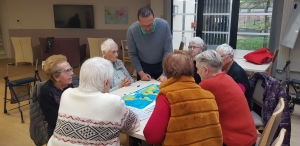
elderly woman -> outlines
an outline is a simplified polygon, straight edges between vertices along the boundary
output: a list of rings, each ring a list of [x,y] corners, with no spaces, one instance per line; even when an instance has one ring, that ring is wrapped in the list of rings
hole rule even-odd
[[[216,50],[217,53],[221,56],[222,60],[222,71],[226,73],[230,76],[231,76],[241,89],[243,91],[248,103],[249,108],[251,111],[252,107],[252,99],[253,91],[250,85],[247,74],[246,73],[242,67],[237,64],[234,60],[234,52],[232,47],[227,44],[223,44],[219,46],[218,46]]]
[[[200,86],[204,89],[209,91],[214,94],[218,107],[220,122],[222,130],[223,135],[223,139],[224,145],[235,146],[250,146],[254,145],[257,139],[257,135],[255,125],[252,117],[248,107],[246,106],[248,105],[244,94],[240,88],[231,77],[222,71],[222,60],[220,55],[216,51],[210,50],[202,53],[196,56],[196,65],[198,69],[198,73],[202,80]]]
[[[189,53],[190,57],[194,59],[195,56],[201,53],[201,52],[206,50],[206,46],[203,40],[199,37],[196,37],[192,38],[189,42],[189,47],[188,45]],[[196,83],[199,84],[201,82],[201,78],[200,77],[197,73],[196,63],[194,60],[194,76],[193,74]]]
[[[113,63],[113,70],[114,68],[113,76],[113,80],[111,86],[110,92],[123,87],[126,86],[130,86],[134,81],[133,79],[125,67],[122,61],[118,59],[118,46],[111,38],[108,39],[102,43],[101,48],[102,53],[104,58],[108,60]]]
[[[111,81],[113,74],[113,67],[110,61],[107,60],[100,57],[95,57],[87,60],[82,64],[80,72],[79,88],[68,88],[62,95],[58,115],[57,123],[53,135],[46,146],[79,145],[111,145],[116,146],[120,145],[119,134],[121,132],[131,132],[138,131],[140,127],[139,120],[136,114],[131,111],[125,104],[120,96],[107,93],[110,89]]]
[[[47,133],[48,131],[49,138],[53,133],[53,131],[55,127],[58,114],[58,112],[61,96],[64,91],[68,88],[73,87],[72,82],[73,69],[67,61],[66,57],[62,55],[52,55],[45,60],[44,68],[43,69],[46,74],[48,79],[46,83],[41,87],[40,92],[39,98],[40,106],[47,122],[48,122]]]
[[[222,146],[222,137],[221,128],[219,122],[219,117],[218,108],[213,94],[203,89],[196,84],[193,78],[193,63],[189,55],[183,54],[168,54],[163,61],[163,71],[168,79],[160,84],[160,91],[157,96],[155,108],[143,132],[146,140],[149,144],[176,145],[205,145]]]

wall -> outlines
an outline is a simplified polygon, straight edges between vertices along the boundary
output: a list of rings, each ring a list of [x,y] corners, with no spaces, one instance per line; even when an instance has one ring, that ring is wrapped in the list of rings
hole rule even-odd
[[[33,46],[39,45],[38,37],[44,37],[51,36],[59,38],[68,37],[79,37],[82,44],[87,43],[87,37],[110,37],[114,39],[116,43],[120,45],[120,40],[126,39],[126,35],[127,29],[131,24],[137,20],[136,18],[137,12],[139,8],[150,4],[150,0],[100,0],[90,0],[86,1],[80,0],[54,0],[48,1],[42,0],[2,0],[3,3],[5,3],[5,8],[6,9],[2,10],[7,20],[5,22],[4,29],[7,30],[6,44],[9,44],[10,44],[9,37],[17,37],[28,36],[32,37],[32,42]],[[94,13],[95,29],[68,29],[62,28],[58,29],[54,27],[53,4],[71,4],[94,5]],[[113,25],[109,24],[105,24],[104,19],[104,6],[128,6],[128,24],[117,24]],[[8,45],[6,51],[7,49],[7,58],[14,58],[12,46]],[[4,4],[0,6],[4,9]],[[20,23],[17,22],[18,19]],[[86,53],[89,55],[89,52]],[[8,52],[12,52],[11,54]]]

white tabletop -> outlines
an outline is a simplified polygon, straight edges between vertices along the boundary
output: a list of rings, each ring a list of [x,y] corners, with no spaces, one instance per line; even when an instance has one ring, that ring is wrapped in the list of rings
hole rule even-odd
[[[242,58],[234,58],[234,61],[242,67],[245,71],[252,72],[266,72],[266,71],[269,67],[271,64],[272,63],[267,63],[260,65],[249,62]]]
[[[156,80],[151,80],[149,81],[139,81],[132,83],[132,85],[130,86],[121,88],[112,92],[111,93],[111,94],[115,94],[121,96],[121,97],[125,95],[123,94],[128,94],[135,91],[145,87],[151,84],[160,84],[160,82]],[[145,140],[143,133],[144,128],[147,123],[148,119],[140,121],[140,126],[141,126],[139,131],[138,132],[124,133],[125,134],[129,135],[133,137],[135,137],[139,139]]]
[[[235,58],[243,59],[244,56],[249,53],[253,51],[254,50],[240,50],[234,49],[234,58]]]

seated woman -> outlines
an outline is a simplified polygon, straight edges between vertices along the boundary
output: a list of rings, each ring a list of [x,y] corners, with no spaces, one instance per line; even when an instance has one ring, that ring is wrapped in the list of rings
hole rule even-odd
[[[188,45],[189,53],[190,56],[193,60],[194,58],[194,57],[204,51],[206,51],[206,45],[203,40],[199,37],[196,37],[192,38],[189,42],[189,47]],[[199,84],[201,82],[201,78],[200,77],[197,73],[196,63],[194,60],[194,76],[193,74],[196,83]]]
[[[120,145],[119,135],[120,131],[125,132],[131,132],[138,131],[140,127],[138,116],[127,107],[120,96],[107,93],[110,89],[111,81],[113,74],[113,67],[110,61],[107,60],[100,57],[96,57],[86,60],[82,65],[80,71],[80,79],[78,88],[70,88],[64,91],[62,95],[58,115],[57,123],[54,132],[47,145],[47,146],[78,145],[112,145],[116,146]]]
[[[201,145],[222,146],[222,135],[219,118],[218,108],[213,94],[203,89],[196,84],[193,78],[193,63],[189,55],[183,54],[168,54],[164,59],[162,64],[164,73],[168,79],[160,84],[160,91],[157,96],[155,108],[145,127],[143,132],[146,140],[149,144],[176,145]]]
[[[134,81],[133,79],[125,67],[122,61],[118,59],[118,46],[111,38],[108,39],[102,43],[101,48],[102,53],[104,58],[112,62],[114,71],[113,74],[113,80],[111,86],[110,92],[111,92],[117,89],[121,88],[125,86],[130,86]]]
[[[222,71],[226,73],[234,79],[234,80],[242,90],[244,93],[248,103],[249,109],[252,110],[252,99],[253,91],[250,85],[250,83],[248,79],[248,76],[242,67],[237,64],[234,60],[234,51],[232,47],[227,44],[223,44],[219,46],[218,46],[216,50],[217,53],[221,56],[222,60]]]
[[[224,145],[233,146],[250,146],[255,145],[257,139],[257,135],[255,125],[253,119],[249,110],[247,102],[243,92],[240,88],[231,77],[222,71],[222,61],[221,57],[217,52],[212,50],[208,50],[196,56],[196,64],[198,71],[197,73],[201,76],[202,82],[201,80],[200,86],[204,89],[209,91],[214,94],[218,107],[220,122],[222,130],[223,135],[223,139]]]
[[[61,96],[61,95],[66,89],[72,87],[73,89],[72,81],[73,69],[67,61],[66,57],[62,55],[52,55],[45,60],[44,68],[43,69],[46,74],[48,79],[45,84],[41,87],[40,91],[39,100],[41,109],[45,117],[45,119],[48,123],[47,131],[50,139],[56,124]]]

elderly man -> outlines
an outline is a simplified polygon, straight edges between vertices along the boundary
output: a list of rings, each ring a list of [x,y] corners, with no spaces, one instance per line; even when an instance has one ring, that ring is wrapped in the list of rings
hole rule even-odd
[[[189,53],[190,57],[194,59],[194,57],[204,51],[206,51],[206,45],[204,41],[199,37],[192,37],[194,38],[190,39],[188,49],[189,49]],[[200,77],[197,73],[196,63],[194,60],[194,76],[193,74],[196,83],[199,84],[201,82],[201,78]]]
[[[157,81],[163,81],[167,78],[163,75],[162,62],[163,58],[168,54],[173,52],[172,41],[172,37],[170,29],[168,23],[164,19],[158,18],[154,18],[153,10],[149,7],[144,7],[139,10],[137,15],[138,21],[132,24],[128,29],[127,33],[128,53],[132,64],[136,70],[137,74],[137,80],[149,80],[152,78],[159,80]]]
[[[251,146],[255,145],[257,138],[257,134],[254,122],[250,112],[247,106],[247,102],[243,92],[231,77],[222,71],[222,61],[221,57],[217,52],[212,50],[208,50],[196,56],[196,65],[198,70],[198,74],[200,75],[202,80],[200,84],[202,88],[211,92],[215,97],[218,107],[220,122],[222,130],[223,136],[223,141],[224,145],[237,146]]]
[[[231,46],[230,46],[227,44],[223,44],[219,46],[218,46],[216,50],[217,53],[221,56],[222,60],[222,71],[226,73],[230,76],[231,76],[241,89],[244,93],[248,103],[249,109],[252,110],[252,99],[253,91],[250,85],[247,74],[246,73],[242,67],[237,64],[234,60],[234,51]]]

